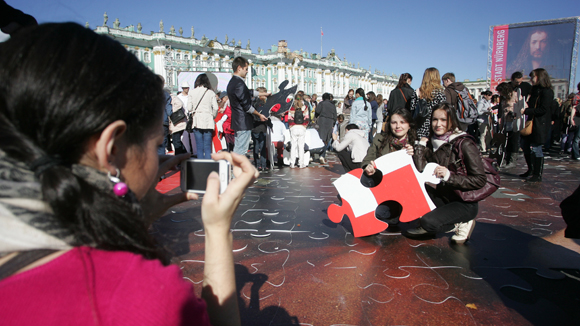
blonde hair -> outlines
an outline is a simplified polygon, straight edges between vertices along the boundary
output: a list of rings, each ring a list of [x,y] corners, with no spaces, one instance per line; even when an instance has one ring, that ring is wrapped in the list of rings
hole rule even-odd
[[[437,68],[432,67],[426,69],[424,73],[423,79],[421,85],[419,89],[420,91],[420,98],[428,100],[433,100],[433,91],[437,89],[443,89],[441,82],[440,74]]]
[[[294,108],[302,109],[303,105],[303,101],[299,99],[295,99],[293,105],[294,103]]]

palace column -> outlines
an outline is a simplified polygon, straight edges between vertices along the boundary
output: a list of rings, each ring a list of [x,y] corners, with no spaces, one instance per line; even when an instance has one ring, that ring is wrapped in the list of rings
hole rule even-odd
[[[248,85],[248,88],[254,89],[252,82],[252,69],[253,65],[252,60],[248,60],[249,64],[249,67],[248,72],[246,76],[246,85]]]
[[[274,86],[275,91],[279,90],[278,89],[279,84],[283,82],[285,79],[285,65],[283,62],[279,62],[278,65],[278,72],[277,85]]]
[[[298,89],[304,91],[307,95],[307,90],[303,87],[305,87],[304,78],[305,70],[303,66],[300,66],[299,69],[299,85]]]
[[[332,93],[331,75],[331,71],[327,69],[327,70],[324,71],[324,88],[323,92],[326,93],[324,92]]]
[[[154,64],[154,73],[160,75],[167,79],[166,73],[165,64],[164,56],[165,58],[165,50],[166,52],[165,46],[155,46],[154,48],[153,46]]]
[[[322,70],[320,69],[316,69],[315,73],[316,75],[316,89],[315,93],[321,95],[322,93]]]
[[[267,82],[266,87],[268,90],[268,92],[274,93],[274,91],[272,83],[272,69],[271,65],[268,65],[266,68],[266,78]]]

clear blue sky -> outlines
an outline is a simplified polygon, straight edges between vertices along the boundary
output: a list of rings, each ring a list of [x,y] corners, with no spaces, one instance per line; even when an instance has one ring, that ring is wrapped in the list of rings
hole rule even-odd
[[[369,1],[363,2],[338,0],[332,1],[261,1],[253,0],[239,1],[219,0],[215,1],[83,0],[6,0],[8,4],[34,16],[40,23],[51,22],[73,21],[82,24],[89,22],[91,28],[102,25],[104,11],[109,15],[108,25],[112,26],[115,18],[119,18],[122,27],[142,23],[144,33],[159,30],[159,21],[163,20],[166,33],[173,24],[177,30],[182,26],[186,37],[191,35],[190,28],[194,25],[196,38],[206,37],[223,41],[226,33],[230,39],[241,40],[244,47],[250,38],[253,52],[259,47],[266,49],[281,39],[286,39],[291,50],[303,50],[312,53],[320,53],[320,28],[324,30],[323,43],[324,56],[334,47],[338,56],[366,68],[378,69],[388,74],[410,72],[414,77],[413,86],[418,87],[425,68],[435,66],[443,73],[453,71],[459,80],[486,78],[489,26],[522,22],[580,16],[580,3],[576,0],[526,1],[384,1]],[[576,84],[580,81],[577,71]]]

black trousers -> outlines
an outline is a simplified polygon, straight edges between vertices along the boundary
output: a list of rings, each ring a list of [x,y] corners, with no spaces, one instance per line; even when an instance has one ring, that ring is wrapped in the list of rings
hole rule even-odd
[[[423,228],[430,233],[446,232],[454,228],[455,223],[464,223],[476,218],[478,211],[478,202],[470,203],[459,201],[454,201],[446,203],[436,190],[429,186],[426,186],[426,189],[437,208],[426,214],[420,219],[420,223]]]
[[[345,173],[348,173],[350,171],[361,167],[361,163],[356,163],[352,161],[351,152],[346,149],[343,150],[337,153],[337,155],[340,160],[342,165],[345,170]]]

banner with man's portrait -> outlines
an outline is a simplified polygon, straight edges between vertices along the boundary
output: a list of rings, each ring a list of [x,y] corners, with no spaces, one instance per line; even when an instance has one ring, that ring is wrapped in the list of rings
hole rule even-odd
[[[546,69],[551,78],[571,82],[571,72],[573,53],[573,49],[577,41],[575,40],[578,21],[578,17],[571,18],[494,26],[490,30],[492,43],[491,56],[491,89],[495,91],[495,86],[505,80],[509,80],[512,74],[518,70],[526,77],[533,69],[540,68]]]

